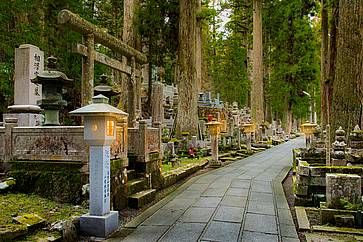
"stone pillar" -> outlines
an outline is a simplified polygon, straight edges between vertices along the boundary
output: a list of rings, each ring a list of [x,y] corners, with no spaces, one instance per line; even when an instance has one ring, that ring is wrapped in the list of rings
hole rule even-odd
[[[248,132],[246,134],[246,142],[247,152],[250,153],[252,152],[252,149],[251,145],[252,141],[251,134],[252,133]]]
[[[110,212],[110,146],[89,146],[90,156],[90,188],[90,192],[89,209],[90,215],[99,216],[104,216]]]
[[[193,148],[196,148],[197,146],[197,136],[192,136],[191,139],[191,144]]]
[[[17,118],[5,118],[5,124],[4,122],[5,130],[5,141],[4,154],[4,158],[5,162],[10,161],[12,158],[12,138],[13,128],[17,126],[17,122],[18,122]]]
[[[211,135],[211,146],[212,156],[212,160],[210,164],[211,167],[217,166],[221,166],[221,162],[218,159],[218,135],[212,134]]]
[[[328,125],[330,124],[326,125],[326,166],[330,166],[331,164],[331,142],[330,129],[330,125]]]
[[[37,105],[37,103],[42,97],[42,89],[41,85],[36,85],[30,81],[36,77],[37,73],[38,74],[44,70],[44,52],[37,47],[29,44],[24,44],[15,49],[15,69],[14,80],[15,78],[14,87],[14,105]]]
[[[39,126],[41,123],[40,107],[36,105],[42,98],[42,85],[37,85],[31,82],[31,80],[37,77],[35,76],[44,70],[44,52],[37,47],[29,44],[24,44],[15,49],[15,62],[14,85],[14,105],[8,107],[9,113],[4,114],[4,119],[9,118],[18,118],[18,126]]]
[[[361,178],[359,175],[349,174],[337,174],[328,173],[326,176],[326,192],[327,206],[330,208],[341,208],[341,203],[340,199],[344,199],[349,202],[353,204],[357,204],[361,202]]]
[[[163,84],[159,82],[158,82],[153,85],[152,94],[152,126],[155,127],[154,123],[158,122],[162,124],[164,119],[163,97]]]
[[[129,127],[136,127],[137,125],[137,99],[136,80],[136,66],[135,57],[131,58],[131,77],[129,78],[128,85],[128,102],[127,106],[129,117],[128,122],[129,120]]]
[[[149,160],[147,156],[147,124],[146,120],[140,120],[139,123],[139,128],[140,138],[139,149],[137,149],[139,153],[138,156],[138,162],[148,162]]]

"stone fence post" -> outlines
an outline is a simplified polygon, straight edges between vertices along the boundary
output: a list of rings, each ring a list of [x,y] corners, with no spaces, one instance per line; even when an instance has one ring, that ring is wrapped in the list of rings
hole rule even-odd
[[[4,122],[5,130],[5,138],[4,157],[4,161],[7,162],[11,160],[13,155],[11,154],[13,153],[12,150],[12,131],[14,127],[17,127],[18,123],[18,119],[16,118],[5,118],[5,124]]]
[[[139,145],[140,145],[138,150],[139,150],[140,154],[139,152],[138,157],[141,157],[146,160],[140,162],[147,162],[147,148],[148,150],[147,143],[147,124],[146,120],[140,120],[139,123],[140,142]]]

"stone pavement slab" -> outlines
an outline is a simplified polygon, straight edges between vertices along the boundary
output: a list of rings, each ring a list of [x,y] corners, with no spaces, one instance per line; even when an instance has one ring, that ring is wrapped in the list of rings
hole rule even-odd
[[[157,241],[158,238],[162,236],[162,234],[170,227],[168,226],[139,226],[133,233],[128,236],[123,240],[121,241],[130,242],[142,242]],[[115,239],[111,239],[111,241],[118,241]]]
[[[247,200],[247,196],[243,197],[239,196],[231,196],[228,195],[224,196],[221,202],[221,206],[239,207],[246,207]]]
[[[182,217],[181,219],[183,222],[200,223],[207,223],[215,210],[215,208],[209,208],[191,207],[193,208],[189,208]]]
[[[177,223],[164,235],[160,241],[163,242],[177,242],[175,241],[182,242],[197,241],[206,226],[206,224],[202,223]]]
[[[193,204],[193,207],[203,207],[212,208],[216,208],[221,201],[223,199],[220,197],[200,197],[198,201]]]
[[[220,206],[217,210],[217,211],[213,219],[214,220],[229,222],[241,223],[243,218],[244,210],[244,208],[234,207]]]
[[[288,205],[283,191],[281,182],[288,171],[292,161],[292,149],[304,146],[304,138],[299,138],[230,164],[197,177],[193,177],[171,194],[147,210],[124,227],[134,229],[133,233],[126,237],[124,241],[247,241],[297,241],[297,235]],[[116,237],[108,241],[118,241]]]
[[[237,241],[238,239],[240,228],[241,225],[237,223],[230,223],[226,222],[212,221],[209,225],[205,233],[202,238],[203,240],[216,241],[224,241],[228,242]]]
[[[270,234],[255,232],[245,231],[244,233],[243,231],[242,242],[278,242],[278,237],[279,236]]]
[[[245,221],[244,231],[245,230],[253,232],[260,232],[264,233],[277,234],[277,230],[276,217],[271,215],[255,214],[251,213],[247,213]]]

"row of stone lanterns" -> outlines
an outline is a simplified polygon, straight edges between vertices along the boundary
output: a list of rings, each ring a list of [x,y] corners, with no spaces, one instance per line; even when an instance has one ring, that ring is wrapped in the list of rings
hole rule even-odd
[[[223,129],[223,122],[219,122],[215,120],[206,123],[211,136],[211,141],[212,159],[210,163],[210,167],[217,167],[221,166],[221,163],[218,159],[218,137],[221,132],[221,129]],[[240,126],[240,130],[246,134],[247,139],[246,143],[247,147],[247,151],[250,152],[252,151],[251,144],[251,136],[254,131],[255,133],[255,124],[251,123],[247,123]]]

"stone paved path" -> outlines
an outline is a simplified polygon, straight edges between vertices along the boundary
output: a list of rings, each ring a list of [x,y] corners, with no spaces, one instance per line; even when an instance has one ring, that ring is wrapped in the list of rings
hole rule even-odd
[[[303,138],[298,138],[224,167],[191,179],[178,190],[146,211],[138,218],[129,224],[129,228],[135,227],[135,231],[122,241],[135,241],[140,242],[163,241],[177,242],[186,241],[244,241],[248,242],[259,241],[281,241],[285,242],[299,241],[284,193],[282,188],[281,181],[288,171],[292,160],[292,148],[304,146]],[[107,241],[121,241],[121,239],[114,238]]]

